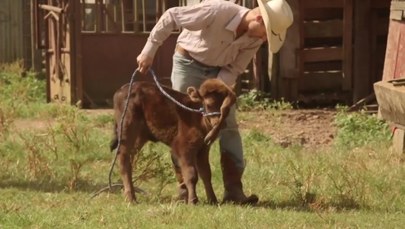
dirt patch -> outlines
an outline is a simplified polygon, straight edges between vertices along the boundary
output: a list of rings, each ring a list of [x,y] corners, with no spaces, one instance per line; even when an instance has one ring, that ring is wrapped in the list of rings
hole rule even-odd
[[[273,140],[284,147],[292,145],[301,145],[305,147],[313,147],[326,146],[332,143],[337,131],[336,126],[333,124],[336,113],[334,110],[310,109],[312,110],[291,110],[272,112],[263,111],[257,112],[246,112],[246,115],[240,115],[240,127],[242,130],[255,129],[270,135]]]
[[[243,131],[254,129],[271,136],[274,141],[284,147],[287,147],[293,145],[301,145],[305,147],[312,147],[327,146],[331,144],[336,134],[336,128],[333,123],[336,113],[334,110],[315,109],[305,110],[291,110],[270,112],[268,111],[259,111],[239,112],[238,115],[240,129]],[[31,129],[35,128],[40,130],[44,130],[54,123],[50,120],[24,120],[16,120],[15,123],[16,128],[21,129]],[[113,115],[113,111],[110,109],[97,109],[93,110],[84,110],[85,113],[91,116],[102,115]]]
[[[14,124],[15,128],[22,130],[33,130],[44,131],[51,127],[53,124],[54,126],[54,121],[52,120],[30,119],[18,119],[14,121]]]

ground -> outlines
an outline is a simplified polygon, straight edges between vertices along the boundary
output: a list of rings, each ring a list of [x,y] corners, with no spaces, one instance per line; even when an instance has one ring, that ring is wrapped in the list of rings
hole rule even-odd
[[[333,123],[336,113],[334,110],[324,109],[295,109],[297,110],[271,111],[257,111],[239,112],[238,117],[240,128],[243,131],[255,129],[263,133],[269,134],[274,141],[284,147],[294,144],[301,145],[305,147],[311,147],[327,146],[331,144],[336,134],[336,128]],[[17,128],[46,128],[49,123],[39,120],[20,120],[16,122]],[[113,114],[111,109],[104,110],[96,109],[94,110],[85,110],[85,112],[91,115],[106,114]]]
[[[336,128],[333,123],[336,114],[336,110],[326,109],[291,109],[293,110],[273,111],[246,111],[238,113],[239,126],[242,131],[247,130],[255,129],[263,133],[269,134],[274,141],[284,147],[294,144],[310,148],[322,146],[327,146],[331,144],[336,134]],[[111,113],[112,115],[112,110],[86,110],[88,114]]]
[[[336,126],[333,124],[336,113],[334,110],[322,109],[314,109],[306,110],[300,109],[298,110],[288,110],[276,112],[260,111],[245,112],[251,114],[241,115],[239,120],[241,130],[253,129],[253,128],[270,135],[273,140],[284,147],[294,144],[301,145],[305,147],[311,147],[326,146],[331,144],[336,134]]]

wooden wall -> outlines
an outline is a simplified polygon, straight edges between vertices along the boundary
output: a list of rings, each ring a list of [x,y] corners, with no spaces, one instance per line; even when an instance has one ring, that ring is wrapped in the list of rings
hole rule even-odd
[[[393,0],[392,2],[390,16],[390,22],[388,38],[388,42],[386,52],[384,68],[383,80],[385,81],[402,78],[405,78],[405,0]]]
[[[2,0],[0,3],[0,62],[11,62],[23,58],[23,21],[22,0]]]
[[[360,1],[350,0],[287,0],[292,7],[295,19],[294,23],[288,32],[285,44],[279,53],[274,57],[276,64],[272,71],[272,94],[277,98],[283,97],[290,101],[300,101],[305,103],[316,102],[336,103],[335,102],[350,104],[368,95],[373,89],[373,83],[382,77],[382,73],[388,27],[390,0],[364,0]]]
[[[20,60],[22,60],[25,68],[28,69],[32,68],[36,70],[41,70],[41,66],[42,58],[40,53],[33,42],[33,28],[34,24],[32,18],[32,4],[31,0],[1,0],[0,3],[0,63],[8,63]]]

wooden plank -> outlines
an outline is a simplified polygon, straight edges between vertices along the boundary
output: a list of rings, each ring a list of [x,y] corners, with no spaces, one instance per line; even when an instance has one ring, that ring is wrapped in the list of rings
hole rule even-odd
[[[399,10],[404,11],[405,9],[405,2],[396,1],[392,1],[391,4],[391,5],[390,9],[393,10]],[[382,2],[384,2],[383,0]],[[389,4],[388,5],[389,7]]]
[[[304,60],[303,56],[302,51],[305,47],[305,41],[304,37],[305,33],[304,32],[304,28],[305,10],[305,2],[301,0],[296,0],[298,4],[298,13],[299,17],[298,19],[298,23],[293,23],[298,25],[298,29],[299,43],[298,48],[295,54],[296,54],[298,63],[298,77],[302,77],[303,76],[304,64]]]
[[[390,4],[394,3],[396,1],[392,1],[392,3],[391,2],[391,0],[371,0],[371,4],[370,2],[372,8],[389,8],[390,6]]]
[[[305,38],[324,37],[339,37],[343,35],[343,21],[341,20],[330,20],[328,21],[308,21],[304,23]]]
[[[324,61],[322,62],[314,62],[304,63],[304,71],[320,71],[337,70],[341,70],[342,68],[342,61]]]
[[[342,8],[344,5],[344,1],[342,0],[304,0],[306,1],[300,0],[303,2],[302,4],[304,8]]]
[[[81,21],[84,19],[78,20],[82,15],[80,15],[80,11],[81,5],[74,1],[71,4],[71,12],[76,20],[70,20],[70,35],[71,39],[69,45],[71,52],[71,75],[72,99],[72,103],[81,103],[78,105],[83,106],[84,97],[83,88],[83,65],[82,67],[83,62],[82,43],[81,35],[82,31],[81,26]]]
[[[303,62],[315,62],[326,61],[341,60],[343,57],[343,49],[340,47],[327,47],[325,48],[321,48],[305,49],[301,51],[302,59],[303,57]]]
[[[396,128],[394,133],[393,140],[393,149],[395,153],[400,154],[400,155],[405,153],[405,130],[401,128]]]
[[[340,8],[308,8],[303,10],[301,13],[304,15],[303,18],[305,21],[310,20],[325,20],[342,19],[343,17],[343,10]]]
[[[0,62],[13,62],[20,59],[24,59],[24,52],[23,25],[23,21],[22,0],[14,1],[16,0],[2,0],[0,3]]]
[[[404,77],[405,75],[405,54],[402,52],[405,52],[405,23],[401,23],[400,21],[392,21],[390,22],[386,54],[384,66],[383,79],[385,81],[397,78]]]
[[[328,47],[338,47],[342,46],[343,40],[342,42],[342,37],[317,37],[315,38],[306,38],[305,41],[305,48]]]
[[[321,72],[305,72],[303,76],[298,81],[299,92],[310,92],[330,90],[334,90],[339,91],[341,87],[342,81],[342,72],[340,71],[325,71]]]
[[[104,14],[102,11],[102,4],[103,4],[101,0],[96,0],[96,4],[95,11],[96,9],[95,15],[96,13],[95,27],[95,31],[96,33],[100,33],[103,29],[104,30],[102,19]]]
[[[388,29],[389,21],[388,17],[383,19],[378,18],[374,24],[373,30],[375,30],[375,35],[380,36],[387,36],[388,34]]]
[[[343,38],[343,75],[342,90],[347,91],[351,90],[352,86],[352,60],[353,58],[352,53],[353,55],[352,48],[352,35],[353,28],[352,30],[353,16],[353,0],[345,0],[344,3],[345,3],[343,23],[343,29],[344,33]]]
[[[354,40],[354,66],[353,73],[355,76],[353,80],[353,103],[361,99],[370,94],[370,91],[367,85],[370,85],[370,80],[369,78],[370,74],[371,58],[370,29],[372,25],[370,20],[371,16],[371,0],[364,0],[362,1],[354,1],[355,6],[354,11],[355,18],[354,19],[354,29],[355,33]]]
[[[405,86],[395,86],[391,83],[386,81],[380,81],[374,84],[374,90],[376,94],[377,101],[379,105],[380,113],[383,118],[389,121],[405,126],[405,104],[402,102],[405,101]]]

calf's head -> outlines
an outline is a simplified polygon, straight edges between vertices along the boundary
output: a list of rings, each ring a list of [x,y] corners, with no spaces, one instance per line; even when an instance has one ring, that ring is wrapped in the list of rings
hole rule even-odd
[[[218,134],[221,128],[225,123],[225,119],[228,115],[231,107],[236,101],[236,96],[232,88],[229,87],[220,80],[216,79],[208,79],[197,89],[194,87],[188,87],[187,92],[192,101],[202,103],[205,113],[218,113],[214,115],[208,115],[207,117],[210,123],[213,128],[209,131],[204,140],[206,144],[210,144],[214,141]]]

